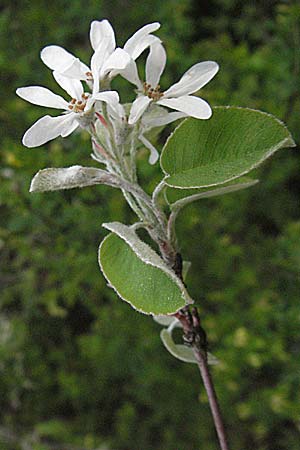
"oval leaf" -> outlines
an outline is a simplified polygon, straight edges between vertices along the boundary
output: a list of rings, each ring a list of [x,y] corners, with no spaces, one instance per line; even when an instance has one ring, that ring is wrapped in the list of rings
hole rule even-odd
[[[174,313],[192,301],[187,292],[182,282],[168,266],[164,262],[155,251],[142,241],[138,237],[133,229],[122,224],[116,222],[102,225],[116,234],[111,234],[106,237],[101,244],[99,250],[99,264],[104,275],[110,284],[122,299],[130,303],[132,307],[145,314],[161,315]]]
[[[41,170],[35,175],[31,182],[30,192],[42,192],[76,188],[80,186],[80,188],[97,184],[110,184],[111,175],[107,172],[103,170],[91,167],[84,167],[77,165],[66,168],[49,168]]]
[[[189,118],[182,122],[168,139],[164,147],[161,158],[161,166],[166,175],[165,182],[170,186],[181,188],[195,188],[212,186],[224,183],[247,173],[259,165],[267,158],[281,148],[295,146],[293,139],[284,124],[274,117],[260,111],[236,107],[216,107],[211,119],[205,121]]]
[[[193,349],[184,345],[180,344],[175,344],[171,333],[167,329],[163,329],[160,334],[161,339],[166,349],[176,358],[184,362],[197,364],[197,361],[194,355]],[[207,361],[209,365],[215,365],[219,363],[219,360],[215,356],[208,352],[207,355]]]

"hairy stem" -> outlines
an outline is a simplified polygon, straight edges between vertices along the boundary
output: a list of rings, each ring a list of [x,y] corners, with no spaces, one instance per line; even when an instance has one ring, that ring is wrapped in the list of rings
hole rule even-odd
[[[131,207],[137,214],[141,221],[138,226],[145,226],[151,237],[158,245],[162,257],[182,281],[182,259],[180,254],[176,250],[176,242],[175,221],[180,207],[174,209],[171,213],[168,219],[163,211],[160,207],[158,201],[159,196],[165,186],[163,179],[154,190],[152,198],[148,195],[138,183],[133,181],[135,177],[128,179],[128,172],[126,173],[120,159],[121,178],[114,174],[112,176],[115,186],[119,185],[123,192],[125,198]],[[207,361],[207,346],[206,335],[200,324],[200,319],[196,307],[191,310],[187,306],[174,315],[181,323],[183,327],[184,333],[183,337],[185,342],[193,348],[194,353],[208,398],[211,411],[220,445],[221,450],[229,450],[225,430],[212,379],[209,372]],[[132,136],[131,149],[131,158],[135,149],[136,136]]]
[[[155,207],[158,207],[158,198],[161,192],[162,192],[166,185],[163,178],[160,182],[156,187],[153,192],[152,197],[153,203]]]

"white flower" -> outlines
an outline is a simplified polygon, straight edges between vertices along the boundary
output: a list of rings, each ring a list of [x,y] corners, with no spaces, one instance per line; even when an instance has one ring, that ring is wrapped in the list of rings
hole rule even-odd
[[[101,87],[101,82],[106,78],[111,79],[125,69],[132,59],[134,60],[151,44],[159,39],[149,34],[160,27],[160,23],[154,23],[144,26],[133,35],[125,44],[124,49],[116,48],[116,42],[113,28],[107,20],[101,21],[92,21],[90,29],[90,41],[94,52],[91,59],[90,68],[73,55],[61,47],[54,45],[48,46],[43,49],[41,53],[41,58],[46,65],[55,72],[68,77],[86,81],[88,83],[93,85],[93,94],[95,95]]]
[[[133,127],[128,124],[128,118],[124,106],[118,102],[107,104],[107,112],[114,130],[115,141],[117,145],[121,145],[128,139],[128,135],[133,131]],[[151,119],[147,121],[147,116],[145,122],[142,122],[139,129],[138,138],[141,143],[150,151],[149,162],[151,164],[155,164],[159,157],[159,153],[149,140],[145,138],[144,133],[148,131],[152,128],[159,125],[153,124],[153,114],[151,114]],[[103,135],[105,131],[105,125],[103,126],[100,121],[97,121],[95,125],[97,134]],[[165,113],[167,116],[169,114],[164,109],[165,115],[163,114],[165,124],[170,122],[166,120]],[[162,120],[161,113],[158,118]],[[158,117],[156,113],[156,120]],[[179,112],[174,114],[180,114]]]
[[[96,100],[102,101],[111,104],[118,103],[119,99],[118,93],[114,91],[108,91],[99,93],[94,96],[84,92],[82,84],[79,80],[68,78],[54,72],[54,76],[59,85],[72,97],[69,103],[62,97],[55,94],[47,88],[39,86],[33,86],[18,88],[16,92],[21,98],[34,104],[47,107],[65,110],[61,115],[54,117],[47,115],[41,118],[30,127],[23,136],[23,144],[28,147],[37,147],[59,136],[65,137],[71,134],[80,124],[84,124],[90,120],[87,116],[92,112],[91,109]]]
[[[218,64],[212,61],[207,61],[198,63],[193,66],[184,74],[180,80],[164,92],[161,92],[159,84],[160,77],[165,67],[166,61],[166,54],[164,49],[160,42],[156,42],[150,46],[150,52],[146,62],[146,82],[142,83],[139,78],[136,65],[131,63],[122,74],[126,79],[133,83],[138,87],[139,95],[133,103],[131,109],[129,117],[129,124],[133,124],[137,122],[150,104],[154,102],[159,105],[167,107],[181,112],[186,115],[200,119],[209,119],[212,113],[210,106],[202,99],[198,97],[190,95],[200,89],[212,79],[219,69]]]

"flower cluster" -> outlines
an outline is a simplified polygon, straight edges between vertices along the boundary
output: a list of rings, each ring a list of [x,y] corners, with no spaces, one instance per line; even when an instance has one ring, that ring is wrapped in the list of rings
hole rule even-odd
[[[144,26],[131,36],[122,48],[117,47],[113,28],[107,20],[92,21],[90,29],[90,41],[93,52],[89,66],[63,48],[56,45],[47,46],[41,52],[41,59],[53,72],[53,77],[69,96],[67,100],[42,86],[30,86],[17,89],[17,94],[22,98],[34,104],[63,110],[61,115],[54,117],[47,115],[41,118],[28,129],[23,138],[23,144],[28,147],[37,147],[59,136],[66,137],[79,127],[85,128],[92,136],[94,158],[103,163],[111,162],[116,157],[116,146],[120,157],[131,152],[127,145],[133,136],[150,150],[150,163],[155,163],[158,157],[158,153],[152,144],[146,139],[145,134],[152,128],[165,125],[177,119],[189,116],[201,119],[208,119],[211,115],[211,109],[207,102],[196,96],[191,95],[208,83],[218,71],[218,65],[212,61],[200,62],[191,67],[178,82],[165,91],[161,90],[159,82],[166,64],[166,53],[160,39],[152,34],[159,29],[160,23],[152,23]],[[132,104],[122,105],[118,93],[110,88],[112,79],[119,75],[135,85],[137,95]],[[146,60],[145,75],[145,82],[139,78],[136,60],[146,50],[150,51]]]

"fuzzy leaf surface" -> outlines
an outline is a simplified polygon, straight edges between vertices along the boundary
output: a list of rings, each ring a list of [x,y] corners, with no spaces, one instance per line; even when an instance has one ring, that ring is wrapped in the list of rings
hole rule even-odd
[[[97,184],[109,184],[110,174],[103,170],[91,167],[84,167],[77,165],[66,168],[49,168],[41,170],[35,175],[31,182],[30,192],[40,192],[53,191],[67,189],[80,188]]]
[[[165,181],[169,186],[180,188],[198,188],[218,185],[242,176],[260,165],[263,161],[281,148],[295,146],[293,139],[284,124],[274,117],[264,112],[245,108],[233,107],[215,107],[211,118],[207,120],[200,120],[189,118],[182,122],[175,130],[165,144],[161,157],[161,166],[166,176]]]
[[[99,263],[102,271],[105,277],[120,297],[131,305],[135,309],[145,314],[161,315],[174,313],[187,304],[192,302],[182,282],[153,249],[143,242],[137,235],[134,230],[127,226],[116,222],[103,224],[103,226],[113,232],[104,239],[99,248]]]

